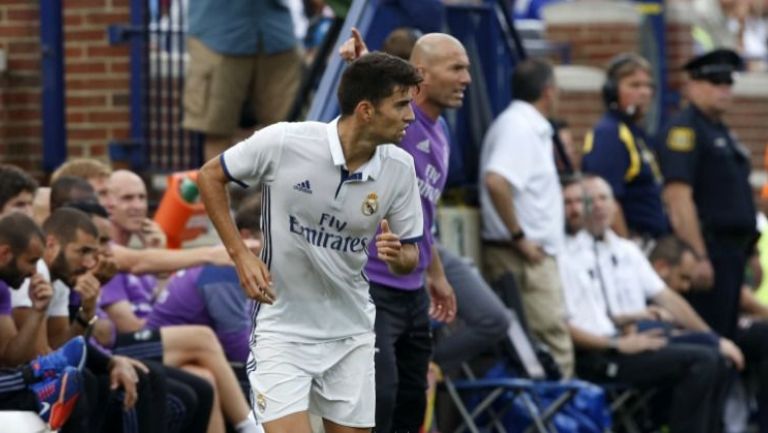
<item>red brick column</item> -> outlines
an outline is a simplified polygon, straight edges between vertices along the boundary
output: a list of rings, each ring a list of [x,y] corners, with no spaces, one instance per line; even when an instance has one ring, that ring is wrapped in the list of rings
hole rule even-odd
[[[66,102],[66,114],[69,155],[106,158],[108,140],[128,138],[129,133],[129,59],[127,46],[110,47],[107,37],[107,25],[114,23],[128,23],[130,13],[128,0],[68,0],[63,4]],[[34,0],[0,0],[0,47],[7,57],[7,71],[0,73],[0,162],[15,164],[42,178],[42,127],[40,16],[39,2]]]
[[[0,0],[0,47],[4,52],[7,62],[7,70],[0,73],[0,162],[11,163],[33,172],[36,176],[41,177],[42,145],[41,138],[42,122],[41,99],[41,55],[39,29],[39,7],[37,1],[27,0]]]
[[[130,73],[128,45],[110,46],[107,35],[107,28],[111,23],[129,23],[130,9],[128,0],[67,0],[64,7],[64,37],[66,81],[66,109],[69,155],[106,158],[108,141],[115,139],[119,140],[128,138],[130,122],[129,103],[129,85]]]

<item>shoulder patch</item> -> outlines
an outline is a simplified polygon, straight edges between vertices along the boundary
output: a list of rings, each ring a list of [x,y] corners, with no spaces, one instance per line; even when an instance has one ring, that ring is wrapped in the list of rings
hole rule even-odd
[[[669,130],[666,142],[668,148],[673,151],[682,152],[688,152],[692,151],[695,143],[695,133],[693,129],[689,127],[674,127]]]
[[[584,138],[584,142],[582,152],[583,154],[587,154],[590,153],[593,147],[594,141],[594,130],[589,130],[591,131],[587,132]]]

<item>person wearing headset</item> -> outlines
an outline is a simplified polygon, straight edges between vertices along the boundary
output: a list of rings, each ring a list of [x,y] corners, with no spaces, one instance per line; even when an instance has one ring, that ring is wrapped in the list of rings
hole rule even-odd
[[[614,192],[618,207],[612,228],[620,236],[638,238],[643,241],[660,238],[671,230],[661,201],[662,179],[653,149],[642,126],[642,121],[652,99],[654,91],[650,63],[637,53],[623,53],[616,56],[609,62],[602,94],[606,109],[605,113],[590,132],[586,135],[583,152],[582,169],[585,173],[596,174],[608,181]]]

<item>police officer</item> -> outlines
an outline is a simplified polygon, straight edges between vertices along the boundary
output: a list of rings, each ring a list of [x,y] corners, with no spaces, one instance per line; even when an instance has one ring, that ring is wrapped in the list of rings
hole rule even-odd
[[[697,263],[693,276],[693,286],[704,290],[693,291],[689,298],[692,305],[714,330],[727,337],[733,337],[736,330],[740,291],[749,250],[756,237],[755,207],[749,182],[750,160],[748,152],[723,122],[723,117],[732,102],[733,72],[743,67],[742,59],[732,50],[718,49],[690,60],[684,67],[690,77],[686,88],[689,105],[670,120],[662,132],[659,153],[665,183],[663,195],[675,233],[692,247],[697,257]]]
[[[670,231],[661,200],[661,174],[655,155],[642,127],[641,122],[652,100],[654,87],[651,75],[651,66],[646,59],[636,53],[623,53],[616,56],[609,62],[602,91],[606,112],[585,139],[582,166],[584,172],[596,174],[605,179],[613,189],[618,209],[612,227],[617,234],[626,237],[630,235],[646,239],[658,238]]]

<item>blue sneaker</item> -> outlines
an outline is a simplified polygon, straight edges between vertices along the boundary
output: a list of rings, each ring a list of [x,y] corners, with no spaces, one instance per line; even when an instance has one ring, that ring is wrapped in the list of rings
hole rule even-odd
[[[38,414],[51,430],[59,430],[66,422],[69,418],[73,410],[82,390],[82,377],[79,371],[74,367],[67,365],[59,375],[46,377],[41,381],[30,385],[30,389],[35,393],[38,404]]]
[[[86,344],[83,336],[77,336],[66,343],[58,349],[46,355],[39,356],[34,360],[30,362],[30,366],[36,378],[59,375],[64,368],[70,366],[80,371],[84,364],[86,357]]]

